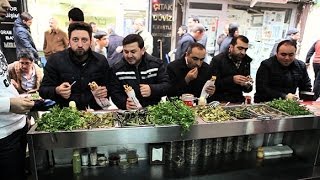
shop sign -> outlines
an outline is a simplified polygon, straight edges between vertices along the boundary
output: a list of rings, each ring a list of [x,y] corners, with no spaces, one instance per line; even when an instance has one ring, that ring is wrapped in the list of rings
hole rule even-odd
[[[162,59],[166,62],[168,60],[166,54],[168,54],[170,50],[171,46],[172,27],[173,17],[173,0],[152,0],[151,3],[152,12],[151,16],[152,20],[151,27],[151,33],[153,37],[153,43],[154,47],[153,50],[153,55]]]
[[[13,37],[13,26],[14,22],[19,15],[22,10],[22,0],[9,0],[11,7],[8,12],[6,16],[5,20],[0,23],[1,24],[0,33],[1,49],[6,57],[6,58],[9,64],[10,63],[16,60],[16,48]]]

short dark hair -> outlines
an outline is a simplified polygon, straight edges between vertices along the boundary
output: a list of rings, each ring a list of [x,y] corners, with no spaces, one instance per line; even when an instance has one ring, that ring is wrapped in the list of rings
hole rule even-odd
[[[186,53],[187,51],[187,54],[191,54],[192,53],[192,49],[197,48],[200,50],[201,50],[205,49],[204,45],[200,44],[201,43],[193,42],[195,43],[191,43],[187,49]]]
[[[188,31],[188,27],[185,25],[181,25],[179,28],[183,29],[182,30],[187,32]]]
[[[277,47],[276,51],[278,54],[279,48],[283,45],[289,45],[295,47],[295,49],[297,49],[296,44],[294,41],[290,40],[284,40],[280,42]]]
[[[82,21],[83,23],[84,19],[84,15],[82,10],[76,7],[72,8],[68,13],[68,16],[69,20],[72,19],[72,21]]]
[[[192,18],[194,22],[199,23],[200,23],[199,17],[197,16],[191,16],[191,18]]]
[[[33,18],[30,13],[26,12],[22,12],[20,15],[20,17],[22,20],[27,21],[33,19]]]
[[[83,30],[88,32],[89,34],[90,39],[92,39],[92,31],[93,31],[91,26],[87,23],[83,22],[73,22],[75,23],[71,23],[69,26],[68,31],[69,40],[71,37],[71,33],[75,30]]]
[[[130,34],[126,36],[123,40],[123,46],[129,44],[136,42],[137,42],[140,49],[142,49],[144,46],[144,42],[141,36],[137,34]]]
[[[31,60],[29,61],[34,61],[34,58],[33,54],[30,50],[26,49],[23,49],[19,51],[17,55],[18,60],[22,58],[25,58]]]
[[[238,38],[239,40],[245,43],[249,43],[249,40],[246,36],[240,35],[236,37],[233,37],[233,38],[230,44],[234,46],[234,45],[238,44],[237,43]]]

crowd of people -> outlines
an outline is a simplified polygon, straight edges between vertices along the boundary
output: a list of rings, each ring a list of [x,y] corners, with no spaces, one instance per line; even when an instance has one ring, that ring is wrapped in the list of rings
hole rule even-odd
[[[295,91],[312,91],[312,87],[305,63],[295,58],[297,48],[296,42],[291,39],[285,39],[278,43],[274,54],[268,59],[262,61],[254,81],[251,77],[250,68],[251,59],[246,53],[249,47],[249,39],[238,32],[238,25],[230,24],[228,33],[221,38],[221,50],[219,54],[213,57],[210,64],[206,63],[206,38],[205,34],[206,28],[193,16],[187,26],[180,26],[179,31],[180,38],[176,51],[176,59],[168,64],[156,57],[152,56],[153,40],[151,34],[145,30],[144,21],[138,18],[134,23],[135,33],[122,37],[116,34],[112,26],[107,28],[107,32],[94,28],[95,23],[85,23],[83,12],[78,8],[72,8],[68,14],[70,24],[67,33],[58,28],[58,21],[52,17],[49,21],[50,29],[44,33],[44,50],[47,63],[42,69],[36,62],[39,57],[31,36],[29,27],[32,23],[32,16],[26,12],[20,14],[14,25],[14,36],[17,47],[17,61],[8,65],[4,56],[0,50],[1,71],[0,76],[0,103],[0,173],[3,177],[14,179],[25,179],[24,170],[24,164],[27,124],[26,115],[35,104],[27,94],[37,91],[43,99],[51,99],[61,106],[68,106],[70,101],[76,102],[77,108],[82,111],[88,108],[99,110],[104,108],[101,104],[101,99],[109,99],[120,109],[136,109],[159,103],[162,96],[177,97],[187,93],[199,97],[204,86],[212,76],[216,76],[215,85],[209,85],[205,89],[208,95],[207,102],[214,101],[237,103],[242,103],[246,100],[242,93],[253,91],[253,83],[257,84],[254,98],[254,102],[264,102],[279,98],[288,99],[299,99]],[[7,0],[0,0],[0,10],[5,13],[11,7]],[[319,96],[320,83],[316,83],[315,90]],[[88,85],[94,82],[98,85],[94,90]],[[314,51],[320,49],[318,43],[314,45]],[[133,91],[135,96],[129,95],[128,91]],[[0,20],[5,18],[2,12]],[[316,82],[320,80],[316,77]],[[139,101],[138,105],[135,99]]]

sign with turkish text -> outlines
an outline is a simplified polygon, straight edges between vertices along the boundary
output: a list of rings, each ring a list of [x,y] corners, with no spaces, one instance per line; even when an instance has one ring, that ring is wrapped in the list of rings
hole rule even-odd
[[[8,12],[6,16],[5,20],[0,23],[0,33],[1,49],[3,52],[8,62],[9,63],[10,63],[16,60],[17,55],[16,54],[16,48],[13,37],[13,26],[14,22],[19,15],[22,11],[22,0],[9,0],[11,7]]]
[[[172,27],[173,17],[173,0],[151,0],[151,4],[152,12],[151,16],[152,20],[151,27],[151,33],[153,37],[153,41],[154,46],[153,51],[153,55],[160,58],[166,62],[170,61],[169,60],[167,54],[169,53],[171,46]]]

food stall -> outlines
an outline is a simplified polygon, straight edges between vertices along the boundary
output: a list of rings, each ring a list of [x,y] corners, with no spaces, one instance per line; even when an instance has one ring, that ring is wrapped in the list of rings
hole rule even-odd
[[[318,166],[318,154],[320,131],[320,122],[318,116],[313,114],[301,115],[291,115],[266,105],[244,105],[240,106],[225,106],[212,107],[208,106],[196,107],[191,110],[195,113],[195,120],[188,130],[184,130],[183,126],[171,124],[163,125],[154,125],[155,120],[151,118],[145,120],[152,123],[147,124],[135,118],[134,124],[130,124],[123,112],[113,112],[113,127],[94,128],[65,131],[58,130],[54,132],[39,131],[36,123],[28,133],[29,150],[33,179],[55,179],[59,177],[82,179],[173,179],[188,179],[195,177],[202,179],[222,178],[227,179],[293,179],[318,177],[320,172]],[[110,160],[106,165],[82,166],[80,172],[73,173],[72,163],[65,165],[53,165],[52,167],[40,170],[37,166],[37,151],[60,149],[75,149],[113,145],[120,145],[122,144],[145,144],[146,157],[139,156],[139,161],[132,164],[118,162],[112,165]],[[269,156],[268,153],[273,152],[270,147],[265,147],[264,157],[257,157],[258,150],[257,146],[264,146],[268,133],[275,135],[280,132],[284,134],[281,143],[293,151],[284,155]],[[153,160],[153,149],[160,149],[164,159]],[[227,153],[228,141],[232,137],[233,148]],[[236,150],[236,142],[241,139],[241,147]],[[182,152],[178,157],[173,157],[174,152]],[[150,107],[145,114],[152,114]],[[217,109],[218,116],[213,118],[213,115]],[[220,112],[228,113],[221,116]],[[176,102],[173,106],[179,107]],[[286,150],[279,150],[280,153]],[[245,141],[249,142],[249,147]],[[220,141],[220,145],[216,145]]]

